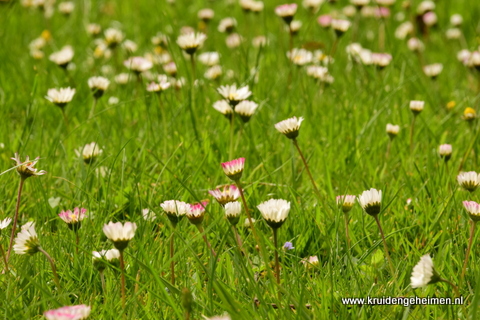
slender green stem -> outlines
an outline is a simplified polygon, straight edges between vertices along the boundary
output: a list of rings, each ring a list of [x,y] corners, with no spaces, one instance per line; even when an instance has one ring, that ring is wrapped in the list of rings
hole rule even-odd
[[[165,156],[167,154],[168,138],[168,132],[167,119],[165,111],[161,98],[161,94],[158,94],[157,97],[162,118],[163,134],[164,144],[163,142],[164,152]]]
[[[0,244],[0,253],[2,256],[3,262],[4,260],[5,267],[5,271],[7,272],[9,271],[8,264],[6,257],[5,252],[3,249],[3,247],[1,243]]]
[[[273,232],[274,245],[275,265],[275,273],[277,284],[280,285],[280,270],[278,254],[278,235],[277,237],[278,228],[272,228]],[[279,289],[278,294],[279,300],[280,298],[280,291]]]
[[[243,244],[241,238],[235,225],[232,226],[232,227],[234,231],[235,238],[238,246],[241,251],[243,252]]]
[[[78,254],[79,240],[79,236],[78,231],[75,232],[76,240],[76,249],[75,247],[76,251],[77,256]]]
[[[66,115],[65,111],[65,107],[62,107],[60,108],[61,110],[64,121],[66,130],[67,129],[68,130],[69,125],[67,116]]]
[[[460,294],[457,286],[455,285],[450,281],[446,279],[441,278],[439,281],[442,282],[449,284],[452,288],[454,290],[456,297],[460,297]]]
[[[21,176],[17,195],[17,200],[15,209],[15,213],[10,240],[6,259],[6,263],[7,265],[11,254],[15,233],[18,220],[20,204],[21,202],[21,196],[24,184],[26,178],[22,177]]]
[[[292,139],[294,145],[298,151],[305,166],[305,168],[309,177],[311,181],[315,192],[320,199],[321,195],[317,187],[314,179],[310,171],[309,167],[305,158],[300,148],[296,139]]]
[[[413,139],[414,135],[414,129],[416,117],[416,115],[414,115],[411,123],[410,134],[410,152],[413,152],[414,147],[414,143]]]
[[[384,247],[385,254],[389,263],[390,269],[391,269],[391,273],[392,277],[395,273],[395,270],[392,262],[390,257],[388,247],[385,238],[384,233],[379,220],[378,215],[374,215],[373,217],[374,217],[380,231]]]
[[[98,100],[98,99],[94,97],[93,104],[92,102],[92,106],[89,116],[89,118],[92,118],[94,116],[96,107]]]
[[[125,285],[125,270],[124,259],[123,250],[120,250],[120,260],[121,278],[121,288],[122,306],[122,310],[125,311],[126,300]]]
[[[230,119],[230,144],[229,155],[229,159],[231,159],[233,158],[234,144],[234,121],[235,115],[234,117],[235,112],[232,112]]]
[[[240,181],[235,181],[236,183],[236,185],[240,193],[243,205],[249,221],[250,227],[254,236],[256,243],[258,244],[260,243],[259,240],[256,230],[253,224],[252,218],[249,210],[248,207],[244,194]]]
[[[335,54],[338,44],[339,40],[339,35],[338,37],[336,34],[335,39],[330,51],[329,56],[333,58],[333,57]]]
[[[196,73],[195,68],[196,70],[195,63],[195,59],[194,54],[191,54],[190,57],[192,69],[191,89],[190,100],[189,109],[190,107],[190,113],[192,124],[192,125],[196,139],[197,140],[199,140],[199,136],[196,125],[196,121],[194,113],[195,103],[195,85]]]
[[[467,249],[465,258],[464,262],[460,279],[459,283],[459,287],[463,281],[465,274],[468,262],[471,249],[475,232],[476,222],[474,221],[470,221],[471,225],[470,232],[470,236]]]
[[[202,236],[203,239],[207,246],[210,250],[213,256],[216,257],[217,255],[207,238],[205,232],[205,231],[202,225],[200,223],[197,227]]]
[[[104,272],[103,270],[101,271],[99,271],[101,280],[102,290],[102,292],[105,300],[106,294],[106,286]],[[104,302],[105,304],[105,301]]]
[[[42,253],[43,253],[49,262],[51,266],[52,271],[54,276],[54,281],[58,289],[61,289],[60,284],[54,261],[53,260],[49,254],[42,248],[39,245],[38,250]]]
[[[171,263],[170,261],[171,277],[171,281],[172,285],[175,285],[175,262],[173,258],[174,258],[174,243],[175,225],[174,228],[170,237],[170,255]]]
[[[389,141],[387,145],[386,158],[387,160],[389,157],[391,148],[392,140],[393,139],[389,139]]]
[[[351,247],[351,243],[349,235],[349,218],[348,213],[344,213],[345,223],[345,230],[347,242],[347,247],[348,251],[349,251]]]

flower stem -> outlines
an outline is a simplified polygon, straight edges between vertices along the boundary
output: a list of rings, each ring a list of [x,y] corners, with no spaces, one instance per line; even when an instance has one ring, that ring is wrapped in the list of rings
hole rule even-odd
[[[80,240],[79,238],[78,231],[75,232],[76,240],[76,249],[75,247],[76,251],[77,256],[78,254],[79,240]]]
[[[3,247],[0,242],[0,253],[2,256],[5,266],[5,271],[7,272],[9,271],[8,264],[6,257],[5,252],[3,249]]]
[[[38,250],[42,253],[43,253],[49,262],[51,266],[52,271],[54,276],[54,281],[58,289],[62,288],[60,286],[60,285],[58,276],[54,262],[50,255],[42,248],[39,245]]]
[[[374,217],[380,231],[384,247],[385,254],[389,263],[390,268],[391,270],[392,276],[395,274],[394,267],[390,257],[386,241],[384,235],[384,233],[379,220],[378,215],[374,215],[373,217]]]
[[[190,109],[190,114],[196,140],[199,140],[199,135],[197,130],[195,117],[194,113],[195,95],[195,87],[196,71],[194,54],[191,54],[190,57],[192,69],[191,90],[190,98],[191,100],[189,105]]]
[[[231,159],[233,158],[234,142],[234,112],[232,112],[230,119],[230,144],[229,155],[229,159]]]
[[[100,274],[102,288],[102,292],[104,297],[106,296],[106,286],[104,272],[103,270],[99,272]]]
[[[175,262],[173,258],[174,256],[174,239],[175,225],[170,238],[170,257],[171,261],[170,265],[171,273],[171,281],[172,285],[175,285]]]
[[[278,229],[276,228],[272,228],[273,232],[274,245],[275,265],[275,273],[278,286],[279,284],[280,286],[280,271],[278,253],[278,239],[277,235]],[[278,297],[280,300],[280,289],[278,292]]]
[[[68,119],[66,115],[64,107],[61,107],[61,110],[65,124],[65,127],[68,131]]]
[[[217,255],[213,248],[212,247],[205,234],[205,232],[203,227],[200,223],[197,227],[202,236],[203,239],[207,246],[210,250],[213,256],[216,257]]]
[[[125,309],[126,302],[125,283],[125,270],[123,250],[120,250],[120,260],[121,278],[121,290],[122,302],[122,306],[123,312]]]
[[[235,238],[238,246],[241,252],[243,252],[243,250],[242,246],[243,246],[241,238],[235,225],[231,226],[233,227]]]
[[[392,142],[392,138],[391,140],[390,138],[387,146],[386,154],[385,158],[388,159],[390,154],[391,146]]]
[[[452,288],[454,290],[456,297],[460,297],[460,294],[457,286],[455,285],[450,281],[446,279],[441,278],[439,281],[442,282],[449,284]]]
[[[94,98],[94,99],[90,113],[89,118],[92,118],[93,117],[95,113],[95,109],[97,104],[98,99],[96,98]]]
[[[8,250],[6,260],[6,264],[9,264],[8,263],[12,249],[15,233],[18,220],[19,211],[21,199],[21,195],[25,180],[25,178],[21,177],[20,180],[17,196],[17,200],[15,210],[14,222],[13,223],[11,235]]]
[[[345,230],[347,242],[347,247],[348,251],[350,251],[351,245],[349,234],[349,220],[348,213],[344,213],[345,223]]]
[[[412,121],[410,131],[410,152],[413,152],[414,144],[413,140],[414,132],[414,128],[416,117],[416,115],[414,115]]]
[[[296,139],[292,139],[294,145],[298,151],[304,164],[308,175],[311,181],[315,192],[320,199],[320,193],[317,187],[306,160],[300,148]]]
[[[236,185],[240,193],[243,205],[249,221],[250,227],[254,236],[256,243],[260,243],[254,226],[253,223],[251,216],[244,194],[240,181],[235,181],[236,183]]]
[[[475,230],[476,225],[475,221],[471,221],[470,236],[469,240],[466,254],[464,262],[460,279],[459,283],[459,287],[463,281],[465,274],[468,262],[471,249],[473,241]]]

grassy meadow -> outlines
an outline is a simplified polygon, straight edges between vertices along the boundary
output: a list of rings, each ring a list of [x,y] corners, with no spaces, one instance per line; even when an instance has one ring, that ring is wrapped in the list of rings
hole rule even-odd
[[[286,23],[274,13],[277,1],[266,0],[260,13],[245,12],[237,1],[203,0],[148,1],[78,0],[71,14],[61,14],[58,3],[40,8],[28,1],[0,1],[0,220],[15,216],[20,177],[11,159],[17,151],[22,159],[40,157],[35,167],[48,173],[25,179],[18,214],[17,234],[28,221],[34,221],[40,245],[54,259],[60,285],[56,285],[50,264],[42,253],[22,255],[12,252],[6,272],[3,260],[0,264],[0,319],[45,319],[43,312],[64,306],[84,304],[92,307],[89,319],[201,319],[228,315],[233,319],[476,319],[479,315],[480,280],[478,236],[474,235],[464,280],[461,275],[469,241],[471,220],[461,201],[480,201],[478,193],[465,191],[456,180],[460,171],[479,171],[478,122],[474,116],[479,104],[480,71],[456,57],[460,50],[479,51],[480,7],[469,1],[434,1],[437,23],[429,27],[417,25],[419,0],[395,1],[383,18],[375,15],[380,6],[373,1],[367,5],[372,10],[353,11],[349,1],[324,2],[316,12],[305,8],[299,0],[294,19],[303,23],[291,36]],[[464,305],[343,305],[341,298],[392,297],[456,297],[453,287],[441,281],[415,290],[410,286],[412,270],[424,254],[430,254],[439,275],[458,286]],[[260,241],[244,223],[247,216],[243,211],[237,228],[243,243],[241,251],[221,205],[207,191],[233,182],[223,172],[221,163],[241,157],[246,158],[241,184]],[[115,263],[106,265],[104,289],[91,252],[114,248],[101,229],[110,221],[135,222],[138,228],[125,251],[126,306],[122,308],[120,266]],[[218,256],[212,256],[199,231],[184,217],[175,229],[175,285],[171,280],[170,239],[173,227],[159,203],[172,199],[194,204],[207,200],[203,232]],[[216,88],[233,84],[248,87],[258,108],[246,124],[237,115],[231,121],[212,107],[221,97]],[[348,214],[349,240],[346,236],[344,214],[335,197],[339,195],[358,195],[371,188],[382,190],[381,222],[394,270],[390,266],[376,221],[356,203]],[[276,283],[272,232],[256,205],[273,198],[290,201],[290,214],[277,233],[281,284]],[[274,128],[276,123],[294,116],[304,118],[297,139],[319,192],[313,186],[301,157],[291,140]],[[189,32],[187,26],[208,36],[192,62],[176,42],[180,34]],[[386,66],[374,66],[346,51],[354,41],[372,52],[391,53],[392,61]],[[175,77],[167,76],[170,87],[160,94],[146,90],[172,60],[178,68]],[[61,109],[45,98],[50,88],[76,88],[74,99]],[[227,34],[217,29],[222,18],[233,17],[242,40],[236,48],[226,45]],[[204,52],[219,52],[222,74],[215,79],[205,77],[208,67],[197,58]],[[351,21],[352,25],[342,36],[316,22],[321,14]],[[77,232],[72,231],[57,214],[78,207],[88,210]],[[153,67],[137,76],[122,63],[135,55],[153,62]],[[88,82],[94,75],[109,79],[111,83],[96,103]],[[66,69],[49,60],[50,55],[68,45],[75,53]],[[88,164],[75,151],[94,141],[104,151]],[[305,65],[295,65],[286,55],[291,48],[303,48],[314,54]],[[104,46],[104,31],[112,27],[124,33],[123,44]],[[334,82],[313,78],[306,73],[309,65],[325,66]],[[446,37],[453,13],[462,15],[459,38]],[[437,77],[427,77],[422,68],[433,63],[443,63],[443,70]],[[13,223],[0,231],[0,243],[7,252]],[[401,40],[395,35],[398,26],[410,20],[414,28]],[[439,156],[439,145],[451,143],[453,151],[449,162]],[[208,23],[200,20],[196,14],[203,8],[213,8],[215,15]],[[409,107],[411,99],[425,101],[424,110],[415,117]],[[412,52],[406,42],[414,36],[424,44],[424,51]],[[388,123],[401,126],[397,136],[391,139],[385,129]],[[97,23],[103,29],[96,36],[87,33],[88,24]],[[261,46],[251,44],[257,36],[264,36],[267,43]],[[124,85],[115,80],[120,73],[129,74]],[[32,40],[43,39],[42,45],[32,49]],[[144,219],[143,209],[149,209],[152,219]],[[283,249],[284,242],[291,242],[294,249]],[[318,262],[305,262],[316,255]]]

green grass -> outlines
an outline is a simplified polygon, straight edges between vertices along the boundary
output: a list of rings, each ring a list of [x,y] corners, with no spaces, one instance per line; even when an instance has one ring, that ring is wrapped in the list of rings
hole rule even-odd
[[[3,319],[41,319],[44,311],[66,305],[83,304],[92,305],[91,319],[117,319],[121,317],[120,274],[116,266],[106,269],[107,292],[102,296],[100,278],[92,263],[91,252],[112,248],[101,229],[109,221],[133,221],[139,228],[126,251],[127,319],[183,319],[181,292],[186,287],[194,296],[192,320],[227,312],[235,319],[468,319],[460,306],[343,306],[341,297],[423,296],[452,297],[454,292],[444,283],[413,291],[409,285],[412,269],[423,254],[431,253],[439,274],[457,284],[459,280],[468,240],[469,219],[462,206],[462,200],[478,200],[478,196],[459,189],[456,181],[457,169],[479,125],[470,126],[461,118],[464,108],[478,106],[477,75],[456,60],[456,53],[465,47],[459,42],[444,39],[450,15],[457,13],[464,15],[462,30],[470,51],[478,46],[479,9],[467,1],[437,2],[438,27],[430,31],[422,58],[426,63],[443,62],[444,70],[435,82],[423,76],[420,59],[393,35],[399,23],[393,15],[403,10],[398,2],[386,22],[385,52],[393,54],[393,63],[383,70],[350,62],[344,49],[352,40],[351,29],[341,39],[330,71],[336,82],[325,87],[308,77],[303,69],[290,65],[286,57],[288,35],[280,18],[274,15],[275,1],[265,1],[265,10],[258,15],[245,15],[237,4],[229,5],[224,1],[197,1],[177,0],[175,5],[152,1],[80,1],[68,19],[57,12],[47,20],[40,11],[23,8],[17,0],[0,5],[0,143],[0,172],[13,167],[12,154],[41,158],[36,167],[46,170],[48,175],[27,179],[20,208],[20,225],[34,219],[42,247],[53,256],[60,276],[61,289],[56,288],[48,261],[40,253],[30,257],[12,254],[9,273],[0,274],[0,314]],[[192,203],[209,198],[208,190],[229,182],[219,163],[230,160],[230,123],[211,106],[219,98],[216,87],[233,83],[249,85],[260,108],[245,127],[237,120],[233,158],[247,158],[242,183],[269,261],[262,261],[252,234],[240,224],[240,235],[255,266],[254,270],[240,254],[222,208],[212,199],[206,210],[205,230],[219,257],[212,259],[197,230],[184,219],[176,229],[176,286],[170,285],[169,237],[172,229],[159,204],[165,200],[176,199]],[[146,79],[119,87],[113,80],[116,74],[128,71],[121,63],[129,55],[120,47],[111,59],[93,59],[95,45],[84,29],[88,21],[119,28],[140,46],[135,56],[154,52],[150,38],[160,31],[171,37],[168,49],[178,68],[178,75],[188,80],[182,90],[169,89],[159,97],[145,91]],[[219,51],[224,77],[215,82],[203,78],[206,68],[197,62],[198,86],[192,90],[190,62],[182,54],[175,41],[182,26],[200,27],[196,13],[205,6],[215,9],[215,18],[208,27],[208,38],[201,52]],[[346,249],[343,215],[334,201],[339,194],[359,194],[370,187],[383,190],[383,210],[380,217],[396,272],[391,275],[375,221],[356,204],[350,214],[351,251]],[[286,223],[279,229],[279,243],[291,241],[296,249],[280,253],[282,286],[278,288],[273,277],[273,243],[271,231],[255,207],[269,198],[287,199],[292,207]],[[334,41],[333,31],[320,28],[315,19],[320,14],[342,10],[345,0],[334,5],[324,4],[318,14],[310,15],[300,4],[296,18],[304,23],[294,42],[297,48],[311,41],[328,52]],[[275,123],[293,116],[304,116],[298,140],[321,194],[316,196],[299,156],[291,142],[274,128]],[[478,239],[474,239],[468,270],[460,290],[465,300],[465,309],[475,320],[478,301]],[[14,215],[19,177],[14,171],[0,175],[0,220]],[[75,254],[75,236],[57,216],[58,212],[76,207],[87,208],[90,215],[80,228],[80,246]],[[59,109],[44,98],[48,88],[74,86],[78,92],[65,110],[70,124],[66,128]],[[226,48],[224,35],[215,30],[221,18],[234,16],[245,42],[237,49]],[[362,17],[357,41],[374,52],[378,51],[378,20]],[[66,45],[73,45],[75,70],[70,71],[71,82],[60,68],[48,60],[48,55]],[[113,82],[97,104],[95,116],[89,119],[93,98],[87,84],[88,77],[102,74]],[[85,165],[73,150],[95,140],[105,151],[92,165]],[[45,30],[51,31],[52,41],[44,48],[45,58],[36,61],[29,54],[28,44]],[[409,132],[412,115],[407,104],[412,100],[425,100],[426,108],[416,119],[414,152],[409,151]],[[393,142],[389,159],[384,158],[389,138],[385,132],[386,123],[400,124],[401,132]],[[454,151],[447,168],[436,152],[440,143],[451,143]],[[477,143],[462,169],[478,171]],[[265,35],[271,43],[261,50],[250,45],[252,36]],[[143,220],[141,210],[147,207],[158,215],[154,223]],[[317,255],[320,265],[306,269],[300,260]],[[1,244],[6,249],[12,226],[2,231]],[[61,198],[58,207],[50,207],[49,198]],[[405,208],[406,198],[413,198],[414,209]],[[119,104],[109,105],[109,97],[119,97]],[[453,100],[457,104],[450,112],[445,105]],[[251,75],[251,68],[258,68],[258,81]],[[103,66],[111,66],[111,73],[102,73]],[[164,73],[158,64],[151,73]],[[105,177],[96,172],[103,167],[107,169]],[[227,79],[226,70],[233,70],[233,78]],[[198,131],[197,139],[192,124],[192,117]],[[295,313],[288,308],[288,303],[296,306]],[[273,310],[271,302],[281,307]],[[414,11],[419,2],[412,1]]]

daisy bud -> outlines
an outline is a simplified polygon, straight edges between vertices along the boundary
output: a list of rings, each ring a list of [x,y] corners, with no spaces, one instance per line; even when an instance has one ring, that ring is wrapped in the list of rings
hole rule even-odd
[[[120,252],[116,249],[112,249],[108,250],[94,251],[92,253],[92,259],[94,267],[100,272],[101,272],[105,269],[107,264],[105,263],[107,262],[114,265],[118,264],[120,257]]]
[[[413,271],[410,279],[412,288],[418,288],[427,286],[429,284],[437,283],[440,279],[440,277],[436,271],[435,271],[431,257],[427,253],[427,255],[422,256],[420,260],[417,265],[413,269]]]
[[[412,100],[409,105],[410,109],[413,113],[414,115],[418,115],[419,113],[423,111],[425,102],[424,101]]]
[[[189,204],[186,203],[181,201],[175,200],[168,200],[164,202],[160,204],[160,205],[165,212],[168,218],[174,226],[179,223],[184,216],[185,216],[189,209]]]
[[[333,19],[331,15],[329,15],[325,14],[327,15],[322,15],[318,17],[317,21],[320,26],[324,28],[329,28],[331,25]]]
[[[209,194],[213,196],[217,201],[217,202],[223,206],[225,206],[227,203],[236,201],[240,196],[240,192],[238,188],[234,185],[227,185],[223,187],[223,190],[217,188],[217,189],[213,190],[209,190]]]
[[[221,164],[225,174],[232,180],[235,181],[241,180],[240,179],[243,173],[245,161],[245,158],[237,158],[239,159],[232,160]]]
[[[237,22],[235,18],[228,17],[221,20],[218,27],[218,31],[222,33],[228,33],[228,34],[232,33],[237,25]]]
[[[123,65],[137,74],[137,75],[150,69],[153,67],[153,63],[145,58],[141,57],[132,57],[124,61]]]
[[[362,193],[358,198],[359,203],[367,214],[374,216],[380,213],[381,210],[382,192],[381,190],[377,190],[373,188],[369,189],[371,190],[367,190]]]
[[[169,88],[171,84],[168,82],[162,82],[158,83],[154,82],[151,82],[151,83],[147,85],[147,91],[149,92],[153,92],[158,94],[162,94],[161,93]]]
[[[35,230],[35,223],[28,223],[21,227],[22,231],[18,233],[16,239],[15,237],[13,249],[16,254],[24,255],[23,254],[33,255],[39,251],[40,243],[37,234]]]
[[[337,36],[337,37],[341,37],[350,27],[351,26],[351,22],[347,20],[336,19],[332,19],[331,24],[331,26],[335,32]]]
[[[352,209],[355,202],[356,197],[353,195],[339,195],[341,196],[337,196],[336,199],[337,205],[341,206],[343,212],[346,213],[347,213]]]
[[[461,25],[463,22],[463,17],[459,14],[455,14],[450,17],[450,22],[453,26],[457,27]]]
[[[288,216],[290,209],[290,202],[282,199],[271,199],[264,202],[257,206],[263,217],[267,223],[272,229],[276,229],[280,227],[286,220]]]
[[[230,119],[233,113],[233,109],[232,108],[227,100],[218,100],[220,101],[216,101],[213,105],[213,108],[224,115],[227,119]]]
[[[252,101],[243,100],[235,108],[235,112],[240,116],[244,123],[247,123],[253,115],[258,107],[258,104]]]
[[[293,117],[288,119],[287,119],[275,124],[275,128],[280,132],[284,134],[287,138],[291,139],[295,139],[298,137],[301,124],[304,119],[303,117],[297,118],[298,117]]]
[[[136,223],[129,222],[125,222],[125,224],[118,222],[116,223],[110,222],[103,226],[103,231],[107,238],[112,241],[116,249],[123,251],[127,247],[130,240],[134,237],[137,227]]]
[[[203,46],[203,44],[207,38],[206,34],[200,33],[195,33],[191,32],[193,33],[189,33],[182,35],[180,35],[177,40],[177,43],[181,49],[185,51],[187,54],[192,55],[201,47]]]
[[[65,319],[74,320],[82,320],[87,319],[90,314],[91,310],[91,306],[81,305],[77,305],[73,306],[65,306],[57,309],[51,310],[44,312],[44,315],[47,320],[67,320]]]
[[[244,227],[247,228],[251,228],[250,219],[246,218],[244,222]],[[253,217],[251,220],[251,221],[253,225],[256,221]]]
[[[371,54],[372,64],[376,66],[380,69],[382,69],[389,65],[392,59],[392,57],[390,54],[384,53],[373,53]]]
[[[49,60],[53,62],[59,66],[65,69],[67,68],[68,64],[72,61],[74,54],[74,52],[71,46],[64,46],[60,51],[53,53],[49,56]]]
[[[16,167],[18,174],[22,177],[20,178],[25,179],[29,177],[43,175],[47,172],[43,170],[37,171],[39,170],[34,167],[40,158],[38,156],[35,160],[31,161],[30,161],[28,156],[26,157],[25,162],[22,162],[18,153],[15,153],[15,157],[10,158],[16,162],[17,169]]]
[[[386,131],[389,136],[391,139],[395,138],[398,134],[400,130],[400,126],[398,125],[393,125],[389,123],[386,127]]]
[[[100,25],[95,23],[91,23],[87,25],[86,29],[87,33],[91,36],[95,36],[99,35],[102,29]]]
[[[124,35],[120,30],[112,28],[109,28],[105,30],[104,34],[106,43],[109,48],[112,49],[119,45],[123,40],[124,39]]]
[[[480,177],[476,172],[472,171],[468,172],[462,172],[457,176],[457,180],[460,186],[466,190],[470,192],[471,192],[475,191],[480,184]]]
[[[206,8],[200,10],[197,15],[199,19],[207,23],[208,22],[213,19],[214,15],[214,11],[212,9]]]
[[[80,147],[79,149],[75,150],[77,157],[81,156],[86,164],[91,164],[95,161],[97,157],[103,153],[103,150],[99,147],[97,143],[93,142],[91,143],[86,145],[82,148]]]
[[[232,107],[234,107],[240,102],[247,99],[252,94],[248,86],[245,86],[237,89],[236,85],[234,84],[235,85],[220,86],[217,90],[220,95],[229,102]]]
[[[241,212],[241,205],[239,202],[235,201],[234,202],[230,202],[225,205],[225,213],[228,220],[232,225],[234,225],[238,224]]]
[[[74,95],[75,95],[76,90],[69,87],[65,88],[55,89],[49,89],[45,98],[56,105],[61,108],[63,108],[72,100]]]
[[[443,157],[446,163],[451,157],[452,151],[452,145],[448,144],[443,144],[439,146],[439,154],[442,159]]]
[[[480,221],[480,204],[474,201],[463,201],[464,208],[465,208],[469,215],[471,219],[475,222],[476,222]]]
[[[71,210],[63,211],[59,214],[59,216],[68,226],[71,230],[76,232],[81,226],[81,221],[85,218],[85,214],[87,210],[88,209],[75,207],[73,213]]]
[[[319,260],[317,256],[310,256],[307,260],[307,258],[302,259],[301,262],[304,266],[308,269],[315,267],[319,265]]]
[[[97,99],[103,96],[104,93],[108,87],[110,83],[111,82],[107,79],[103,77],[92,77],[88,79],[88,85],[90,89],[93,93],[94,97]]]
[[[201,203],[191,204],[189,205],[189,209],[186,214],[186,215],[190,222],[191,223],[195,225],[199,225],[203,222],[205,214],[205,207],[207,204],[207,202],[203,202]]]
[[[439,63],[434,63],[436,64],[427,65],[423,67],[423,71],[426,76],[431,78],[432,79],[436,79],[443,69],[443,64]]]
[[[293,19],[294,16],[297,10],[297,4],[292,3],[294,4],[284,4],[276,7],[275,10],[275,14],[280,17],[285,21],[285,23],[289,25]]]

